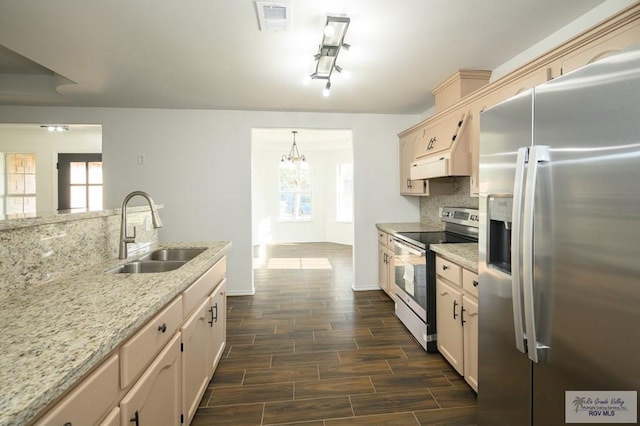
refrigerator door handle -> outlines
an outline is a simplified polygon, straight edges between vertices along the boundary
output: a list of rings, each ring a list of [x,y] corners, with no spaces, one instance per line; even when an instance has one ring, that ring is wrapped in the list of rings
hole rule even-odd
[[[529,157],[529,165],[527,175],[524,200],[524,206],[522,218],[522,266],[525,320],[528,340],[528,354],[530,359],[534,362],[539,362],[538,352],[537,349],[539,345],[537,338],[535,316],[534,289],[533,288],[533,259],[534,255],[533,248],[533,234],[535,191],[537,179],[538,166],[540,162],[548,162],[550,158],[549,155],[549,146],[544,146],[538,145],[530,148]]]
[[[522,289],[523,285],[521,271],[521,248],[522,218],[522,199],[526,164],[528,160],[529,148],[527,147],[518,148],[516,163],[515,177],[513,193],[512,214],[512,234],[511,238],[512,260],[512,299],[516,348],[522,353],[526,353],[524,329],[522,309]]]

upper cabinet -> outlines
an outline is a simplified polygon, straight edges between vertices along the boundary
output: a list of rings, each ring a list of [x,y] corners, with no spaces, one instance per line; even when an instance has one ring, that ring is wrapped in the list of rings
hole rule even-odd
[[[489,83],[490,71],[459,70],[432,90],[435,97],[436,114],[426,119],[400,134],[400,159],[401,195],[417,195],[414,191],[422,190],[421,181],[428,187],[448,176],[470,176],[470,195],[478,196],[479,152],[481,126],[481,112],[518,94],[632,45],[640,43],[640,1],[590,29],[495,81]]]
[[[469,176],[471,171],[471,161],[468,129],[469,111],[456,110],[452,113],[442,117],[430,126],[423,128],[417,147],[415,161],[411,163],[410,174],[410,179],[430,179],[454,176]]]

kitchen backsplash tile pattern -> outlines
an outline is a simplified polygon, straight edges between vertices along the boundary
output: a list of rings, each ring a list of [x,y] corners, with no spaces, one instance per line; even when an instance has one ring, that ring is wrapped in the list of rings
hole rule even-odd
[[[439,208],[447,206],[452,207],[457,207],[478,208],[478,197],[470,197],[470,184],[469,177],[458,177],[453,179],[454,193],[449,195],[431,196],[420,198],[420,223],[425,224],[440,224]]]
[[[43,223],[39,220],[34,220],[35,226],[22,226],[12,229],[4,229],[0,231],[0,292],[24,289],[31,285],[49,282],[64,274],[76,272],[106,260],[117,258],[120,228],[120,211],[113,210],[113,214],[106,215],[102,212],[93,217],[68,215],[68,220],[60,220],[59,216],[51,223]],[[151,219],[148,211],[129,211],[127,219],[130,231],[134,225],[137,229],[137,245],[130,245],[130,253],[158,242],[157,229],[145,230],[145,222]]]

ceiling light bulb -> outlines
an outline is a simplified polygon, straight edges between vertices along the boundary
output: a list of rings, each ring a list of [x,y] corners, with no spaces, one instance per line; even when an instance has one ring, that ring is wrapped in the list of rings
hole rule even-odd
[[[334,36],[335,34],[335,29],[334,27],[330,25],[326,25],[324,29],[324,36],[328,38],[330,38]]]
[[[330,95],[330,91],[331,85],[330,81],[328,81],[323,91],[323,95],[324,97],[328,97]]]

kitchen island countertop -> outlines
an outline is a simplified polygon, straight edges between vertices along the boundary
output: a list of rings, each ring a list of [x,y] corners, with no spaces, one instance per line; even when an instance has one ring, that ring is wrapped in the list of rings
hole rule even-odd
[[[0,321],[4,326],[0,338],[0,386],[2,393],[0,400],[0,425],[26,424],[51,403],[67,391],[158,312],[226,254],[231,245],[228,241],[160,244],[158,248],[179,248],[200,247],[208,249],[178,269],[169,272],[145,274],[108,274],[104,272],[134,259],[121,260],[115,259],[99,264],[78,273],[73,273],[51,282],[34,285],[25,290],[12,292],[0,301]]]

